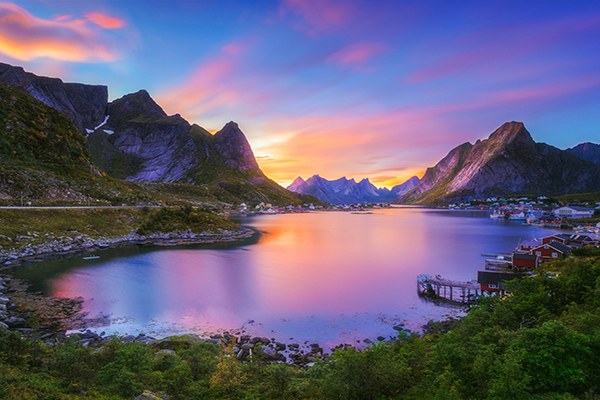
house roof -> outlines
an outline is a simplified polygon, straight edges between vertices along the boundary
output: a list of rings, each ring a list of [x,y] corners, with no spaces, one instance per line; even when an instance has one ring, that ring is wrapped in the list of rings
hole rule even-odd
[[[527,260],[531,260],[535,261],[536,260],[538,256],[534,254],[522,253],[514,253],[513,256],[513,260],[516,259]]]
[[[526,246],[532,247],[533,246],[538,246],[542,244],[540,241],[534,240],[529,240],[521,242],[519,246],[521,247]]]
[[[565,206],[557,209],[555,210],[567,209],[571,209],[576,211],[583,212],[593,211],[595,209],[591,207],[573,206]]]
[[[532,252],[536,250],[545,246],[548,246],[564,254],[565,253],[569,253],[572,249],[568,246],[556,241],[552,241],[552,242],[537,247],[531,250]]]
[[[478,271],[478,279],[477,279],[480,284],[497,284],[503,281],[508,281],[524,276],[524,274],[503,272],[489,271]]]
[[[571,241],[584,241],[586,240],[591,241],[593,240],[590,236],[586,235],[571,235],[570,238]]]

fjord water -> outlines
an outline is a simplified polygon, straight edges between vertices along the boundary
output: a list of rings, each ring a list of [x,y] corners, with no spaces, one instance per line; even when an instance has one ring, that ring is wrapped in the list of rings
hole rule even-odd
[[[111,324],[96,329],[107,333],[130,334],[144,333],[157,337],[183,333],[242,332],[287,341],[316,341],[326,345],[394,335],[393,326],[402,322],[408,329],[417,330],[429,320],[462,313],[460,308],[435,304],[417,297],[416,275],[425,273],[458,280],[477,279],[477,271],[484,268],[484,258],[480,254],[510,252],[520,240],[547,235],[557,231],[528,226],[516,221],[489,219],[489,212],[433,210],[406,206],[360,214],[345,212],[322,212],[260,216],[242,218],[238,221],[259,231],[259,235],[240,244],[221,244],[174,248],[134,247],[106,250],[98,253],[102,258],[95,260],[68,259],[33,265],[15,271],[15,275],[28,280],[35,289],[55,297],[84,297],[84,308],[91,317],[106,317]]]

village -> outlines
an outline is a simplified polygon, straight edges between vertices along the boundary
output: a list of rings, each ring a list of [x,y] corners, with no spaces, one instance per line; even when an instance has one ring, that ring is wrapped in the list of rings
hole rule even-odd
[[[599,246],[599,240],[588,235],[582,234],[561,234],[548,235],[539,239],[534,239],[521,242],[511,254],[501,254],[495,255],[481,254],[485,256],[494,256],[495,258],[485,260],[485,270],[478,271],[476,280],[470,279],[466,282],[447,279],[439,275],[434,276],[423,274],[417,276],[417,288],[419,295],[437,300],[446,300],[465,303],[472,302],[481,296],[498,295],[503,296],[510,292],[506,287],[506,283],[512,280],[532,274],[535,269],[545,262],[566,258],[573,250],[586,246]]]

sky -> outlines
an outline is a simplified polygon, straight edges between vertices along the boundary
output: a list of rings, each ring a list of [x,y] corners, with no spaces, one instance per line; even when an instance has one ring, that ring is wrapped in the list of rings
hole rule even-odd
[[[285,187],[300,175],[305,179],[315,174],[328,179],[346,178],[368,179],[377,186],[391,187],[415,175],[420,176],[459,144],[485,138],[506,121],[522,121],[537,142],[544,142],[563,149],[587,141],[600,142],[600,1],[557,1],[343,0],[202,0],[198,1],[108,0],[43,0],[0,3],[0,62],[21,66],[38,75],[60,77],[63,81],[108,85],[109,101],[144,88],[169,115],[177,113],[214,133],[229,121],[236,121],[247,137],[264,173]]]

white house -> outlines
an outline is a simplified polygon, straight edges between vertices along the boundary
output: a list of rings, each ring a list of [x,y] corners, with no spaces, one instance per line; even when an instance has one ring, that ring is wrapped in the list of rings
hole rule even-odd
[[[554,210],[554,214],[559,217],[576,218],[590,218],[593,214],[595,209],[590,207],[570,206],[565,206]]]

